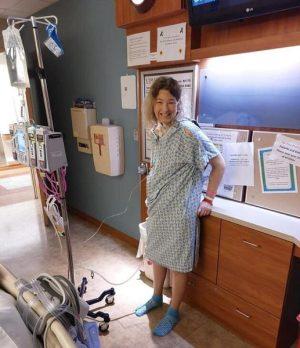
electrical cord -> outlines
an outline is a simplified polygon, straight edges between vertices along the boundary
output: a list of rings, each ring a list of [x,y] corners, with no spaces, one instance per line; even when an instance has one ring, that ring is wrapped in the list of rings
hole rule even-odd
[[[106,282],[111,285],[115,286],[119,286],[123,285],[131,280],[140,269],[142,264],[142,262],[141,262],[132,275],[124,281],[123,281],[119,283],[114,283],[105,278],[102,274],[98,273],[98,272],[91,269],[80,266],[77,268],[83,269],[92,273],[96,274],[100,277]]]
[[[138,182],[138,184],[134,186],[130,193],[129,198],[127,202],[127,205],[125,209],[119,213],[115,214],[112,215],[104,218],[95,233],[94,233],[87,239],[82,242],[85,243],[86,243],[96,236],[99,231],[101,231],[101,228],[105,221],[106,221],[114,217],[121,216],[125,214],[127,212],[132,195],[134,191],[147,177],[145,176],[142,180]]]

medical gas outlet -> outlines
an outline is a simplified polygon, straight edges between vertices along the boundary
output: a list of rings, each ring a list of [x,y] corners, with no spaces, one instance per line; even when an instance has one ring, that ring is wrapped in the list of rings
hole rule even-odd
[[[93,125],[90,127],[91,133],[91,139],[93,158],[94,162],[95,170],[100,173],[111,176],[118,176],[124,174],[124,149],[123,128],[119,126],[113,125],[102,125]]]
[[[91,154],[92,153],[90,133],[90,126],[96,124],[97,124],[96,113],[96,108],[89,109],[85,108],[73,107],[71,110],[71,115],[73,132],[73,136],[77,138],[77,145],[78,151]]]

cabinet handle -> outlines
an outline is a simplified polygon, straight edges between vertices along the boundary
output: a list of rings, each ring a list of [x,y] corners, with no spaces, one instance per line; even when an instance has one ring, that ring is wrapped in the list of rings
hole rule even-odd
[[[238,309],[234,310],[239,314],[248,319],[252,318],[251,317],[251,316],[244,313]]]
[[[243,244],[244,243],[248,245],[253,247],[258,248],[260,247],[260,245],[253,243],[250,242],[246,240],[243,240]]]

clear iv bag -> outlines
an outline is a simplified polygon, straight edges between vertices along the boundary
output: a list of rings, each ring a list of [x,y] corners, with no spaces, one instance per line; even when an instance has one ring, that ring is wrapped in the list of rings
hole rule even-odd
[[[25,53],[22,41],[19,30],[13,26],[9,26],[8,28],[2,31],[6,56],[7,65],[11,84],[14,87],[20,88],[24,88],[29,87],[29,83]]]

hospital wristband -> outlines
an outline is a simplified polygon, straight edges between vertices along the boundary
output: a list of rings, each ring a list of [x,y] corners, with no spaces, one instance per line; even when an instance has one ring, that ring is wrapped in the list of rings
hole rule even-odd
[[[217,193],[212,191],[206,191],[206,196],[212,199],[214,199],[214,197],[215,197]]]
[[[205,202],[211,205],[213,205],[213,199],[207,196],[206,195],[202,201],[203,202]]]

